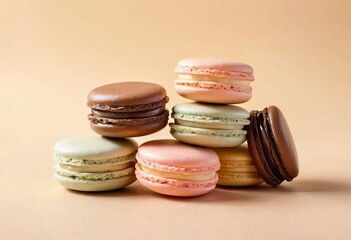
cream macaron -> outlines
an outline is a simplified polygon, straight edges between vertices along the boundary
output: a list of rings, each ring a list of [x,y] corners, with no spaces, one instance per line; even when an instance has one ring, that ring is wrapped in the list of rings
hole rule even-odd
[[[55,169],[55,177],[60,184],[70,189],[82,191],[104,191],[117,189],[128,185],[134,182],[136,178],[134,173],[135,169],[134,165],[136,161],[135,156],[137,151],[138,145],[134,140],[126,139],[108,138],[96,135],[88,135],[84,136],[77,136],[65,138],[60,141],[55,145],[53,157],[56,162]]]
[[[205,103],[190,102],[179,104],[173,107],[172,116],[174,119],[174,123],[170,123],[171,131],[172,136],[178,140],[186,143],[208,147],[232,147],[242,144],[246,139],[246,131],[242,128],[250,123],[249,119],[250,113],[242,108],[232,105],[224,105]]]
[[[232,148],[212,148],[217,154],[219,158],[221,165],[220,169],[217,173],[219,178],[218,185],[229,186],[247,186],[256,185],[262,183],[263,181],[259,175],[253,162],[250,155],[248,148],[246,144],[240,146]]]

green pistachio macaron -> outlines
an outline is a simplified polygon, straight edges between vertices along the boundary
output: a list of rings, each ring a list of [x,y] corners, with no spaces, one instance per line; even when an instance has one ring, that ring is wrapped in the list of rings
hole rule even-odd
[[[223,105],[204,103],[191,102],[187,103],[179,104],[173,107],[172,112],[172,118],[174,118],[174,123],[170,124],[172,136],[180,141],[196,145],[208,147],[231,147],[241,145],[246,139],[246,130],[243,130],[244,126],[249,124],[249,112],[242,108],[232,105]]]
[[[67,188],[82,191],[103,191],[112,190],[127,186],[136,180],[135,173],[135,156],[138,146],[135,141],[128,139],[122,139],[110,138],[94,135],[88,135],[84,136],[76,136],[65,138],[60,141],[55,145],[53,157],[56,162],[55,167],[55,177],[58,182]]]

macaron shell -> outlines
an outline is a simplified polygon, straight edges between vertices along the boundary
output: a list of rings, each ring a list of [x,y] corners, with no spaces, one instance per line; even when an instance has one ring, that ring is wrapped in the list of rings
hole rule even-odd
[[[246,131],[242,130],[223,130],[209,129],[188,127],[174,124],[170,124],[171,128],[171,135],[179,141],[191,144],[207,147],[232,147],[237,146],[245,142],[246,138]],[[237,132],[235,136],[233,132]],[[233,135],[233,136],[225,136],[228,135]]]
[[[177,132],[171,132],[171,135],[178,140],[182,142],[183,142],[200,146],[209,147],[232,147],[237,146],[245,142],[246,138],[245,136],[230,137],[212,136],[208,136],[200,134],[192,134]]]
[[[85,135],[83,136],[78,136],[68,137],[61,140],[55,145],[54,150],[54,154],[59,156],[68,157],[74,159],[101,160],[114,158],[127,155],[137,151],[138,145],[134,140],[130,139],[115,139],[94,135]]]
[[[250,116],[249,112],[243,108],[237,106],[231,105],[223,105],[207,103],[189,102],[185,103],[183,103],[175,105],[172,109],[172,113],[190,114],[189,115],[203,116],[220,118],[237,119],[248,119]]]
[[[244,63],[236,62],[224,59],[216,58],[212,58],[199,57],[195,58],[189,58],[179,61],[175,72],[180,73],[185,73],[200,74],[218,76],[235,76],[249,79],[253,81],[253,74],[252,76],[253,71],[252,67]]]
[[[102,105],[115,106],[122,106],[143,104],[156,102],[161,100],[166,97],[166,93],[165,89],[161,86],[157,84],[145,82],[121,82],[119,83],[114,83],[101,86],[92,90],[88,95],[88,104],[91,103]]]
[[[153,140],[145,143],[140,146],[138,150],[137,157],[138,162],[141,158],[144,163],[147,162],[152,163],[155,165],[169,166],[173,170],[176,166],[180,170],[181,168],[185,172],[192,169],[197,172],[200,169],[204,168],[213,172],[219,169],[219,162],[217,154],[213,150],[197,146],[193,146],[186,144],[180,142],[172,139],[162,139],[158,140]],[[161,170],[167,170],[166,168]],[[155,167],[153,166],[147,166],[150,167]]]
[[[93,131],[103,136],[121,138],[130,137],[134,137],[146,135],[157,132],[158,131],[162,129],[166,126],[168,122],[168,118],[163,121],[139,126],[121,126],[109,124],[101,124],[99,123],[97,124],[90,122],[90,125]]]
[[[58,182],[64,186],[69,189],[81,191],[95,192],[98,191],[106,191],[118,189],[124,187],[125,187],[136,181],[136,177],[133,175],[122,177],[121,178],[102,181],[93,181],[75,180],[71,178],[66,177],[55,174],[55,177]]]
[[[281,158],[285,174],[289,176],[290,180],[298,176],[299,171],[298,158],[296,147],[290,130],[286,120],[284,116],[279,108],[275,106],[270,106],[267,110],[267,115],[268,113],[269,120],[268,124],[270,125],[275,142]]]
[[[260,184],[264,181],[259,177],[257,173],[253,173],[225,172],[219,172],[221,171],[217,172],[219,179],[217,183],[217,185],[228,186],[251,186]]]
[[[197,121],[197,119],[195,116],[191,121],[179,119],[175,119],[175,124],[185,126],[199,128],[215,129],[228,130],[239,130],[243,129],[244,125],[230,123],[220,120],[210,121],[212,120],[204,121]],[[186,118],[187,116],[185,115],[182,116]],[[201,117],[197,118],[200,119],[200,118]]]
[[[175,84],[174,88],[177,93],[185,98],[200,102],[214,103],[225,104],[232,104],[243,103],[251,99],[252,95],[251,93],[238,92],[234,91],[223,90],[204,88],[197,88],[180,85]]]
[[[243,144],[234,148],[213,148],[213,149],[217,154],[218,155],[220,160],[223,161],[236,163],[234,162],[252,162],[251,156],[248,150],[248,148],[247,144]]]
[[[215,185],[205,188],[193,188],[181,187],[171,186],[164,184],[155,183],[144,179],[139,179],[141,178],[137,177],[138,181],[145,187],[154,192],[155,192],[166,195],[181,197],[191,197],[203,195],[208,193],[214,189]]]

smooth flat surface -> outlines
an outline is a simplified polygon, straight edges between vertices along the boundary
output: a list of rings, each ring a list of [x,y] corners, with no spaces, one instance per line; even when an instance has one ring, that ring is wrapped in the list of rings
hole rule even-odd
[[[0,190],[0,239],[105,239],[109,238],[132,239],[350,239],[351,207],[351,163],[350,154],[351,116],[350,109],[351,3],[340,1],[195,1],[147,1],[101,1],[97,4],[85,1],[0,1]],[[85,104],[88,92],[98,86],[118,81],[151,81],[162,85],[167,89],[170,100],[168,108],[187,100],[177,95],[173,89],[174,69],[179,60],[193,56],[215,56],[248,63],[254,68],[253,99],[240,106],[248,110],[256,109],[260,110],[269,105],[279,105],[287,119],[296,143],[300,160],[300,174],[292,183],[273,188],[266,186],[255,188],[219,188],[205,196],[194,198],[173,198],[151,193],[136,182],[124,190],[94,194],[68,191],[54,181],[52,153],[55,142],[66,136],[92,133],[87,116],[89,109]],[[171,137],[167,128],[155,134],[135,139],[140,143],[148,140]]]

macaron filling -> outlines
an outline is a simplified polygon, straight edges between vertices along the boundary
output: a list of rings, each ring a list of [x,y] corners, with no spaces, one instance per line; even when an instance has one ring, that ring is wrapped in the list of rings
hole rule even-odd
[[[262,183],[263,181],[260,176],[256,173],[251,173],[231,172],[218,172],[218,175],[219,179],[217,183],[218,185],[229,186],[235,186],[240,187],[257,185]]]
[[[185,87],[202,88],[209,89],[222,90],[240,92],[250,94],[251,94],[252,90],[253,89],[249,86],[242,85],[233,83],[231,84],[222,83],[212,82],[193,81],[183,80],[175,80],[176,85],[185,86]]]
[[[196,115],[180,113],[172,113],[172,118],[176,119],[175,120],[175,124],[187,126],[192,127],[197,127],[197,125],[201,124],[204,128],[209,127],[207,128],[219,129],[218,124],[220,124],[222,129],[243,129],[244,125],[249,125],[250,121],[247,119],[228,118],[217,116],[219,117],[200,115]]]
[[[63,169],[59,167],[61,166],[57,165],[55,166],[56,174],[59,176],[72,179],[74,180],[89,181],[105,181],[109,180],[116,179],[132,175],[134,174],[135,169],[134,167],[130,167],[119,171],[115,171],[100,173],[83,173],[71,171],[64,169]]]
[[[212,173],[216,171],[220,168],[220,164],[219,163],[215,165],[202,167],[190,168],[171,165],[165,165],[158,163],[148,161],[141,157],[138,153],[136,157],[138,162],[138,163],[144,167],[146,166],[147,168],[151,169],[155,169],[159,171],[166,172],[176,173],[187,174],[193,174],[206,175]]]
[[[146,124],[150,124],[162,122],[166,121],[168,118],[169,114],[168,110],[165,110],[162,114],[155,116],[143,118],[117,119],[108,118],[96,116],[92,114],[88,114],[88,119],[94,124],[108,124],[122,126],[141,126]]]
[[[239,79],[235,77],[220,77],[204,75],[190,74],[178,74],[177,76],[177,80],[181,81],[182,80],[193,81],[212,82],[230,84],[236,84],[245,86],[249,86],[251,84],[252,80]]]
[[[135,163],[133,162],[128,162],[124,163],[119,163],[103,165],[83,165],[79,166],[67,165],[58,163],[59,167],[62,169],[63,169],[76,172],[95,173],[104,172],[117,171],[122,170],[135,165]]]
[[[133,152],[129,154],[128,155],[116,157],[114,158],[97,160],[81,159],[76,159],[55,154],[54,155],[53,157],[58,163],[66,165],[79,166],[101,165],[110,165],[118,163],[118,164],[122,164],[128,162],[136,162],[135,156],[137,152]]]
[[[210,180],[215,177],[215,172],[210,173],[206,174],[183,173],[178,172],[162,171],[161,171],[157,169],[151,168],[144,166],[139,163],[137,163],[137,167],[136,167],[139,171],[143,171],[149,174],[157,176],[164,178],[181,180],[200,181]]]
[[[245,136],[247,132],[246,130],[218,129],[212,129],[200,128],[184,126],[172,123],[170,123],[171,130],[171,134],[174,133],[179,132],[177,133],[192,134],[210,136],[231,137]]]
[[[218,171],[217,173],[220,179],[223,177],[225,178],[227,177],[232,179],[235,178],[240,178],[244,179],[248,178],[252,179],[253,178],[258,178],[262,183],[262,181],[257,172],[230,172]]]
[[[166,178],[148,173],[140,169],[137,164],[136,173],[136,175],[139,180],[143,180],[157,185],[168,185],[173,187],[188,188],[213,188],[216,184],[218,180],[218,176],[216,173],[213,178],[208,180],[199,180],[195,181],[187,180],[174,179],[170,178]]]
[[[67,157],[62,156],[54,155],[54,160],[56,160],[58,167],[62,169],[75,172],[88,173],[101,173],[106,172],[117,171],[122,170],[135,165],[136,159],[135,160],[136,151],[127,155],[109,159],[96,160],[80,159],[75,159]]]
[[[235,160],[237,161],[227,161],[220,159],[221,167],[219,171],[224,172],[228,171],[232,171],[234,168],[236,172],[257,172],[257,171],[252,161],[243,160],[241,161]]]
[[[110,118],[118,119],[129,118],[140,118],[156,116],[161,114],[164,113],[165,109],[165,106],[163,106],[158,108],[150,110],[134,112],[110,112],[91,109],[91,114],[99,117]]]
[[[222,69],[206,68],[202,68],[194,66],[178,65],[175,70],[176,73],[187,74],[188,74],[209,75],[219,77],[235,77],[241,79],[255,80],[254,79],[252,71],[248,72],[237,70],[236,71],[227,69],[226,70]]]

